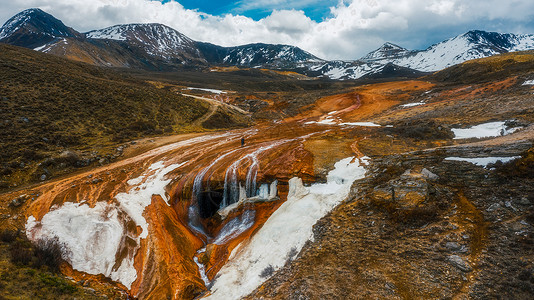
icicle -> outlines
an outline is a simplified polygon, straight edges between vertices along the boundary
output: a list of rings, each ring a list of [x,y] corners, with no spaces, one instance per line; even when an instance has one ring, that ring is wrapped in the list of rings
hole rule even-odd
[[[238,201],[246,200],[248,198],[247,195],[246,189],[240,184],[239,185],[239,194]]]
[[[258,190],[258,197],[261,199],[268,199],[269,197],[269,185],[267,184],[262,184]]]
[[[269,193],[269,199],[272,199],[277,197],[277,185],[278,181],[276,180],[271,183]]]

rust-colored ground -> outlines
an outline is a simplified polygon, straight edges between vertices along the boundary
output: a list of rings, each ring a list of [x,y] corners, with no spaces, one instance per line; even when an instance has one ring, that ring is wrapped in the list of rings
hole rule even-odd
[[[353,92],[338,95],[328,96],[320,99],[314,104],[303,108],[303,112],[297,116],[286,119],[287,122],[298,120],[318,120],[323,119],[330,113],[330,117],[337,117],[346,122],[351,122],[368,120],[372,116],[382,112],[410,98],[412,93],[429,90],[434,86],[432,83],[421,81],[400,81],[398,82],[392,82],[367,85],[355,88]]]

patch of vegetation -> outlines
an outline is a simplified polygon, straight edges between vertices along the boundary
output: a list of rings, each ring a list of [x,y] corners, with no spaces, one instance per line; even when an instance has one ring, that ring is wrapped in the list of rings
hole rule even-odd
[[[92,299],[104,299],[109,298],[93,290],[84,288],[60,274],[59,267],[62,261],[61,256],[61,251],[63,251],[57,241],[42,241],[35,244],[31,243],[22,232],[6,229],[0,230],[0,299]],[[110,295],[115,295],[115,291],[110,291]]]
[[[248,125],[247,119],[240,117],[229,112],[225,112],[224,110],[219,108],[210,118],[202,123],[202,126],[209,129],[214,129],[223,127],[224,128],[235,128],[242,127]]]
[[[268,265],[260,274],[261,279],[262,278],[266,278],[271,277],[274,273],[274,267],[272,265]]]
[[[499,161],[491,166],[489,167],[495,167],[498,173],[505,178],[513,177],[526,178],[534,179],[534,148],[532,148],[527,151],[523,153],[521,158],[504,163]]]
[[[25,235],[16,233],[14,235],[12,231],[5,231],[0,235],[9,237],[5,243],[9,244],[10,260],[13,264],[24,266],[29,266],[36,269],[45,269],[50,272],[59,273],[61,264],[63,263],[62,254],[66,251],[56,239],[48,240],[40,240],[35,243],[30,242]]]
[[[409,121],[398,123],[390,128],[386,128],[386,132],[389,132],[389,134],[394,134],[402,137],[414,139],[419,140],[445,140],[454,138],[454,133],[445,125],[439,124],[432,120],[409,120]]]
[[[518,75],[532,72],[534,65],[534,51],[526,51],[520,52],[508,53],[480,59],[472,60],[446,69],[438,72],[428,78],[438,81],[467,84],[474,83],[478,83],[506,78],[512,75]]]

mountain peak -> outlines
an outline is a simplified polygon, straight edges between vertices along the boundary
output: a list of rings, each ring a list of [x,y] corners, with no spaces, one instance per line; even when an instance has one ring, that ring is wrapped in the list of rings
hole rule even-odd
[[[40,45],[51,41],[59,37],[81,37],[81,34],[63,24],[62,22],[51,15],[38,8],[31,8],[21,12],[9,19],[0,29],[0,41],[14,45],[32,48],[32,45]]]
[[[404,55],[410,52],[408,49],[402,47],[397,45],[390,42],[386,42],[381,46],[377,49],[369,53],[361,59],[367,61],[371,61],[398,57],[402,55]]]
[[[141,40],[147,38],[161,38],[165,39],[170,37],[177,38],[186,42],[193,41],[181,33],[170,27],[159,23],[133,23],[131,24],[124,24],[111,26],[103,29],[90,31],[86,33],[86,37],[97,39],[107,39],[127,41]]]
[[[407,49],[397,45],[390,42],[387,42],[383,44],[379,49],[384,49],[391,50],[396,49],[403,50],[407,50]]]
[[[162,58],[165,60],[178,59],[181,61],[186,61],[191,59],[198,60],[201,56],[194,41],[185,35],[170,27],[159,23],[135,23],[133,24],[127,24],[117,25],[98,30],[94,30],[86,33],[86,37],[92,39],[103,39],[121,41],[126,42],[142,49],[150,55]]]

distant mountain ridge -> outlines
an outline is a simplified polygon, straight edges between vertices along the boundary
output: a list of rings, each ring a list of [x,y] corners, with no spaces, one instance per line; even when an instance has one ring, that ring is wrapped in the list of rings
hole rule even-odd
[[[28,48],[92,64],[111,67],[138,68],[152,70],[176,70],[182,68],[204,68],[214,65],[291,70],[313,77],[325,77],[341,80],[356,79],[364,77],[397,76],[418,76],[426,72],[434,72],[465,61],[510,52],[534,49],[534,35],[518,35],[474,30],[433,45],[424,50],[410,50],[389,42],[359,59],[352,61],[329,61],[321,59],[295,46],[266,44],[261,43],[230,47],[224,47],[208,43],[195,41],[172,28],[161,24],[131,24],[117,25],[84,33],[80,33],[65,25],[61,21],[39,9],[28,9],[9,19],[0,29],[0,42]]]
[[[410,51],[404,48],[388,53],[384,51],[379,52],[387,54],[381,56],[372,52],[361,59],[364,61],[383,62],[390,62],[397,65],[414,69],[426,72],[432,72],[444,69],[444,68],[470,60],[511,52],[534,49],[534,35],[526,35],[504,34],[493,32],[487,32],[478,30],[474,30],[433,45],[425,50],[417,51]],[[385,47],[383,45],[379,50]]]

